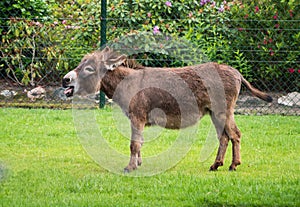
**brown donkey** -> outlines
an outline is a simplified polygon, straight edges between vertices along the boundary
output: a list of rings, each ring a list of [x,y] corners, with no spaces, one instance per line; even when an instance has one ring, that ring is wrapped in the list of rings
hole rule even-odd
[[[247,81],[243,77],[237,70],[229,66],[215,63],[207,63],[179,68],[147,68],[140,65],[129,59],[124,55],[119,55],[107,47],[101,51],[96,51],[85,56],[77,67],[64,76],[63,81],[63,87],[67,96],[77,95],[83,97],[101,90],[118,104],[131,121],[131,137],[130,152],[131,152],[129,164],[125,167],[125,172],[129,172],[136,169],[142,162],[140,149],[143,143],[143,130],[146,125],[157,125],[171,129],[178,129],[187,127],[197,123],[198,120],[206,114],[209,114],[216,129],[219,141],[219,147],[216,159],[209,170],[217,170],[218,167],[223,165],[224,159],[229,140],[232,142],[232,161],[229,170],[236,170],[237,165],[241,165],[240,152],[240,144],[241,134],[234,120],[234,109],[242,83],[251,91],[253,95],[268,102],[273,101],[270,96],[256,89]]]

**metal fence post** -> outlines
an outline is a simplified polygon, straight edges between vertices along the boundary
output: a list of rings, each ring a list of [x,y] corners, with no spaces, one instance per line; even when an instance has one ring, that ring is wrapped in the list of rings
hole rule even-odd
[[[100,47],[102,48],[106,43],[106,25],[107,7],[107,1],[105,0],[101,0],[101,26],[100,43]],[[105,96],[104,92],[100,91],[100,94],[99,107],[102,108],[105,106]]]

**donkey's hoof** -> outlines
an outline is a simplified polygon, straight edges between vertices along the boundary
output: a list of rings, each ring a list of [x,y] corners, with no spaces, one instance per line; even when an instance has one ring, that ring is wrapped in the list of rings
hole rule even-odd
[[[210,171],[217,171],[219,169],[217,167],[211,166],[209,170]]]
[[[142,165],[142,161],[138,161],[137,163],[139,167],[140,166]]]
[[[128,165],[128,166],[124,168],[124,174],[132,172],[132,171],[137,169],[137,166],[133,166],[133,167],[130,165]]]
[[[126,174],[130,173],[130,170],[126,168],[124,168],[124,174]]]
[[[212,166],[211,164],[210,171],[217,171],[218,167],[223,166],[223,162],[221,161],[216,161]]]
[[[229,171],[236,171],[236,167],[234,166],[230,166],[229,169]]]
[[[142,158],[140,156],[137,161],[137,165],[140,166],[142,165]]]

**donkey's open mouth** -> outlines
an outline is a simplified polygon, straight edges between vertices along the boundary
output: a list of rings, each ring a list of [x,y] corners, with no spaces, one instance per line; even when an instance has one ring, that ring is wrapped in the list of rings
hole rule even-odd
[[[69,97],[73,96],[74,90],[74,86],[70,86],[68,87],[64,90],[64,94],[68,97]]]
[[[62,85],[64,89],[65,87],[64,94],[68,97],[69,97],[73,96],[74,92],[74,83],[72,83],[72,77],[68,77],[66,78],[64,77],[62,81]]]

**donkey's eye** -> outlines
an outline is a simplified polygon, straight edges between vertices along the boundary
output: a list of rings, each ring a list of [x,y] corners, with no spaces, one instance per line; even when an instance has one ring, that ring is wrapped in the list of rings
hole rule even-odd
[[[95,71],[95,69],[94,68],[90,66],[87,66],[83,69],[86,71],[90,73],[96,72]]]

